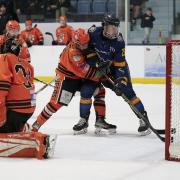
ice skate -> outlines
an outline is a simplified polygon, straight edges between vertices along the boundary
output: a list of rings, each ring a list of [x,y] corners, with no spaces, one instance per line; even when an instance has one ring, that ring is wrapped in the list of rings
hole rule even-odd
[[[95,126],[96,130],[95,128],[95,134],[99,135],[100,134],[102,129],[108,130],[109,134],[115,134],[116,132],[116,127],[117,129],[116,125],[114,125],[110,124],[105,121],[104,117],[98,117],[96,120]]]
[[[81,118],[77,124],[76,125],[75,124],[73,128],[74,132],[74,135],[85,134],[87,133],[88,122],[89,121],[84,118]]]
[[[45,139],[45,141],[46,151],[44,155],[44,159],[48,159],[52,157],[53,157],[55,148],[56,141],[57,139],[57,135],[47,135]]]
[[[141,119],[140,118],[139,123],[140,124],[138,130],[138,131],[141,136],[145,136],[150,134],[151,132],[151,130],[145,122]]]

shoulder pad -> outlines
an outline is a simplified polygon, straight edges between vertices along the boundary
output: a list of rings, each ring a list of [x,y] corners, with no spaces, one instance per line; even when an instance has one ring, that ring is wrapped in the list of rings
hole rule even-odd
[[[94,25],[92,25],[88,30],[89,33],[91,33],[95,31],[96,30],[96,26]]]

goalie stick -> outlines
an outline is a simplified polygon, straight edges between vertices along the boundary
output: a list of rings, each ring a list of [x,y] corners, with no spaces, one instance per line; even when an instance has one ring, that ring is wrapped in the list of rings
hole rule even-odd
[[[46,87],[51,85],[53,87],[55,86],[53,86],[50,84],[56,80],[56,78],[55,76],[52,80],[47,83],[42,87],[34,93],[36,95],[46,88]]]
[[[53,34],[49,32],[45,32],[45,34],[51,36],[53,41],[55,41]]]
[[[145,117],[136,107],[132,105],[130,101],[126,96],[126,95],[122,93],[121,96],[124,100],[124,101],[128,103],[131,108],[147,125],[148,123],[149,128],[151,129],[154,134],[156,134],[157,137],[163,142],[165,142],[165,137],[163,137],[159,134],[164,134],[165,132],[166,131],[162,129],[162,130],[155,129],[151,124],[148,118]],[[102,73],[109,82],[114,86],[115,86],[113,81],[108,77],[106,73],[102,70],[101,73],[102,71]]]
[[[50,84],[43,81],[35,77],[34,76],[34,80],[35,80],[49,86],[54,87],[53,84],[52,86],[50,82]]]

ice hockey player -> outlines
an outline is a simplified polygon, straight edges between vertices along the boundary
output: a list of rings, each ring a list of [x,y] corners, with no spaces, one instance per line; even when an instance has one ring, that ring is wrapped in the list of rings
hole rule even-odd
[[[90,43],[93,49],[95,50],[99,57],[99,66],[100,66],[105,70],[109,69],[110,70],[111,78],[113,79],[115,86],[112,86],[108,81],[104,81],[104,85],[108,86],[110,88],[119,96],[123,93],[130,101],[132,105],[132,106],[136,107],[141,114],[148,119],[147,114],[141,101],[136,95],[134,91],[132,86],[130,74],[128,64],[125,57],[125,44],[121,34],[118,31],[119,26],[120,22],[118,18],[116,18],[116,16],[112,14],[108,14],[104,16],[102,23],[102,27],[100,27],[92,26],[89,30],[90,39]],[[140,120],[140,125],[138,129],[138,132],[142,135],[146,135],[150,133],[151,132],[148,126],[138,115],[139,114],[135,113]]]
[[[20,26],[18,22],[14,20],[10,20],[6,25],[6,34],[0,35],[0,45],[2,45],[7,39],[12,38],[16,40],[21,44],[20,49],[19,58],[24,61],[30,62],[31,61],[30,57],[30,53],[29,52],[28,47],[25,41],[19,36]]]
[[[33,113],[35,109],[34,86],[33,81],[34,75],[33,68],[29,62],[19,58],[19,54],[21,50],[21,45],[17,39],[11,37],[11,38],[6,39],[0,47],[1,48],[0,61],[0,125],[0,157],[35,157],[39,159],[49,158],[53,155],[55,144],[56,136],[51,136],[37,132],[32,132],[29,128],[28,124],[26,123]]]
[[[105,95],[105,89],[101,83],[99,83],[99,84],[95,91],[93,95],[94,100],[93,103],[94,108],[96,117],[95,124],[95,134],[100,134],[102,129],[106,130],[110,133],[108,134],[112,134],[116,133],[116,125],[111,124],[106,122],[105,119],[106,112]],[[87,133],[87,130],[89,123],[88,124],[90,112],[90,110],[88,115],[85,113],[84,115],[85,110],[91,108],[92,101],[88,99],[87,100],[81,91],[80,110],[80,118],[79,122],[75,125],[73,127],[74,133],[75,135],[79,134],[83,134]],[[91,64],[91,62],[92,62],[98,58],[96,53],[95,52],[90,50],[86,52],[86,59],[87,63]]]
[[[33,123],[33,127],[34,131],[38,131],[39,128],[55,113],[63,106],[67,106],[70,102],[76,91],[80,91],[82,97],[80,110],[81,110],[84,117],[88,117],[90,112],[91,97],[92,97],[95,90],[98,87],[99,83],[100,74],[97,70],[97,68],[91,67],[86,63],[86,59],[84,55],[83,56],[84,51],[88,48],[89,39],[89,35],[85,31],[85,30],[80,28],[74,31],[72,41],[68,45],[63,51],[60,56],[60,60],[58,66],[56,70],[56,74],[57,78],[55,82],[55,87],[50,101],[45,107],[38,117],[36,121]],[[81,105],[88,104],[85,108]]]
[[[44,38],[42,33],[39,28],[38,29],[36,24],[33,28],[33,24],[32,19],[26,19],[25,22],[25,30],[21,31],[20,35],[26,42],[29,48],[30,47],[33,45],[43,45],[44,43]]]
[[[52,45],[66,45],[70,42],[72,38],[73,28],[69,25],[67,23],[67,17],[65,16],[60,16],[60,25],[56,30],[56,40],[52,41]]]

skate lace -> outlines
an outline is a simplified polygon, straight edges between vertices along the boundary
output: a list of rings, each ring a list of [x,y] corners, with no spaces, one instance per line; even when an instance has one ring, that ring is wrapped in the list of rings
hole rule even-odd
[[[146,124],[143,120],[139,120],[140,124],[140,126],[146,126]]]
[[[85,124],[86,122],[86,120],[82,118],[82,119],[79,120],[78,124],[79,126]]]

